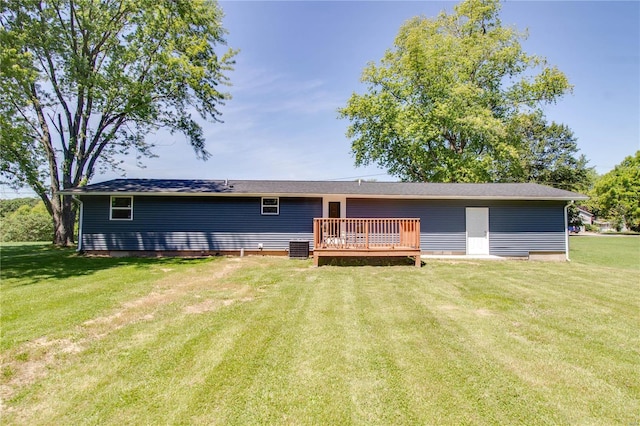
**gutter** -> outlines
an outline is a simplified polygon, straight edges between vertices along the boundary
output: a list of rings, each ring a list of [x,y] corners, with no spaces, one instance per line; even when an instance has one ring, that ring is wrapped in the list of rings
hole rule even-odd
[[[564,207],[565,239],[565,247],[566,261],[569,262],[571,261],[569,255],[569,240],[568,219],[568,208],[570,204],[574,202],[572,199],[569,204],[568,202]]]
[[[76,251],[77,252],[81,252],[82,250],[82,245],[83,223],[83,203],[76,195],[72,195],[73,200],[80,204],[79,215],[79,222],[78,243]]]

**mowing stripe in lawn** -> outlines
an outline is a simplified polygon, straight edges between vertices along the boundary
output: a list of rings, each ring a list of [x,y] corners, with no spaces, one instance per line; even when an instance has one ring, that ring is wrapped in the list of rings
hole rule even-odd
[[[182,265],[135,290],[120,292],[118,302],[94,311],[93,322],[86,319],[49,328],[38,323],[41,337],[78,344],[78,351],[39,354],[53,358],[44,376],[24,385],[6,402],[2,421],[8,424],[139,424],[176,423],[199,424],[628,424],[640,421],[638,283],[636,270],[622,268],[614,275],[601,273],[611,267],[575,263],[547,264],[531,262],[463,262],[431,261],[421,270],[409,266],[379,267],[311,267],[311,261],[253,257]],[[19,355],[23,342],[2,354],[16,365],[29,363]],[[29,322],[17,316],[12,325],[20,327]],[[130,265],[114,266],[111,272],[126,270]],[[138,267],[155,271],[154,263]],[[40,292],[37,281],[30,292]]]

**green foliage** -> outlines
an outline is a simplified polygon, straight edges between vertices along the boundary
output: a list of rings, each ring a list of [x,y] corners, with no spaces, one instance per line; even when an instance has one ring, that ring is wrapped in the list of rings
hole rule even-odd
[[[31,207],[33,207],[38,204],[38,198],[16,198],[14,199],[0,199],[0,218],[3,218],[8,215],[14,212],[19,208],[24,205]]]
[[[53,222],[44,205],[41,201],[33,198],[23,198],[14,200],[1,200],[0,203],[3,212],[0,223],[0,241],[7,242],[22,242],[45,241],[51,240],[53,236]]]
[[[632,231],[640,231],[640,151],[636,151],[635,155],[626,157],[623,161],[612,170],[598,179],[591,193],[590,206],[596,215],[603,218],[609,219],[619,227],[623,224]]]
[[[567,215],[568,223],[567,225],[571,227],[579,227],[583,225],[582,220],[579,214],[579,209],[577,205],[575,204],[569,204],[567,208]]]
[[[595,177],[594,169],[587,166],[588,161],[584,155],[580,155],[576,139],[571,129],[567,125],[546,122],[541,114],[522,115],[513,125],[517,126],[517,134],[520,138],[520,159],[519,163],[514,164],[510,172],[509,180],[524,182],[535,182],[571,191],[584,192],[588,191],[592,185]]]
[[[591,224],[586,224],[585,227],[585,231],[590,232],[599,232],[599,228],[597,225]]]
[[[460,182],[479,182],[509,180],[515,165],[519,165],[523,139],[518,125],[523,118],[535,114],[542,116],[542,106],[556,101],[571,88],[565,75],[543,58],[526,54],[520,45],[525,35],[502,25],[498,17],[500,6],[498,0],[466,0],[456,6],[453,14],[442,13],[434,19],[419,17],[411,19],[401,27],[393,48],[387,51],[379,64],[370,63],[363,72],[362,81],[368,85],[367,94],[352,94],[346,106],[339,110],[340,116],[351,121],[346,135],[351,138],[356,165],[375,163],[388,169],[389,173],[409,181]]]
[[[6,0],[0,7],[0,174],[16,187],[29,185],[42,199],[55,222],[56,242],[63,245],[72,242],[72,226],[76,209],[69,196],[58,195],[59,190],[87,184],[98,168],[119,169],[120,155],[135,153],[138,159],[153,155],[153,145],[145,138],[158,127],[185,134],[198,157],[205,159],[209,157],[200,125],[191,116],[196,110],[204,120],[220,121],[218,108],[230,97],[220,87],[229,84],[226,73],[232,69],[235,50],[218,51],[225,43],[221,9],[214,0],[182,0],[163,2],[148,0],[101,1],[87,0],[41,2],[37,0]]]

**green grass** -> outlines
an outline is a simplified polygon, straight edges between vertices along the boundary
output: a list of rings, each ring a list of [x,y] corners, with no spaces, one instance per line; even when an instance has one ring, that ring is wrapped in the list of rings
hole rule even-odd
[[[0,380],[4,424],[482,424],[634,424],[640,422],[640,322],[639,237],[571,237],[572,263],[430,261],[420,270],[410,266],[311,267],[311,262],[259,257],[194,260],[81,258],[69,251],[37,246],[2,246],[2,374]]]
[[[607,236],[606,234],[601,236],[573,236],[570,238],[571,258],[574,261],[591,266],[597,265],[617,269],[623,269],[640,271],[640,236],[631,236],[613,235]]]
[[[56,337],[58,332],[66,333],[70,327],[92,318],[101,312],[116,307],[121,301],[146,294],[158,277],[177,270],[183,270],[191,265],[204,263],[203,259],[188,259],[166,258],[160,259],[134,258],[85,257],[77,255],[74,249],[58,249],[47,243],[3,245],[0,252],[0,263],[2,283],[2,338],[0,342],[0,350],[9,349],[20,343],[45,335]]]

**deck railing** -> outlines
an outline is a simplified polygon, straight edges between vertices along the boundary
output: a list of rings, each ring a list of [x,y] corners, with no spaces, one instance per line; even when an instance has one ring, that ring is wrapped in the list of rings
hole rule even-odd
[[[387,250],[420,249],[420,219],[412,218],[315,218],[314,223],[314,250],[320,250],[324,249],[331,250],[347,250],[351,249],[364,250]]]

